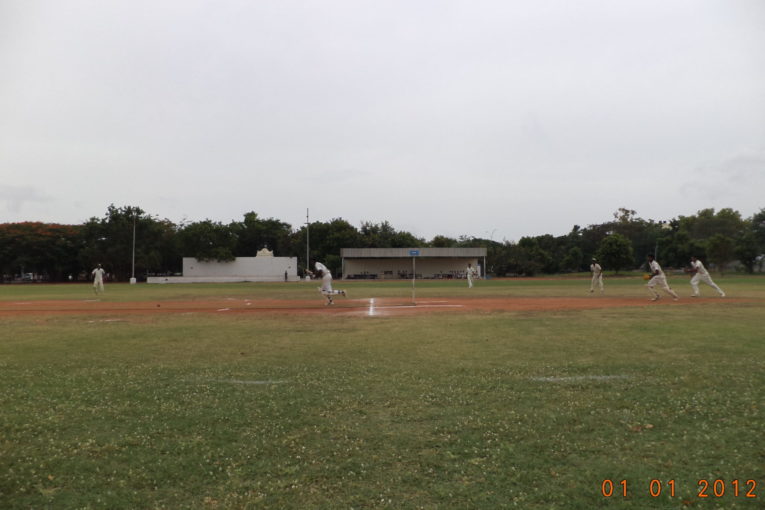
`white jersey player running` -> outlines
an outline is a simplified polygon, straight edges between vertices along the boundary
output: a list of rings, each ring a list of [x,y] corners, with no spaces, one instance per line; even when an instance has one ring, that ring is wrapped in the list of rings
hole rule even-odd
[[[690,281],[690,284],[693,290],[692,297],[699,297],[700,294],[699,289],[699,282],[702,282],[708,285],[717,291],[720,297],[725,297],[725,293],[715,284],[701,261],[695,257],[691,257],[691,267],[690,271],[693,275]]]
[[[667,282],[666,277],[661,267],[655,259],[653,255],[648,255],[647,257],[650,271],[652,276],[646,285],[652,296],[652,301],[658,300],[661,296],[653,289],[657,285],[666,293],[673,297],[673,300],[678,300],[678,296],[669,286]]]
[[[600,293],[604,293],[604,289],[602,273],[602,267],[598,264],[597,259],[593,257],[592,262],[590,266],[590,270],[592,273],[591,286],[589,292],[593,293],[596,285],[599,286]]]
[[[320,262],[315,263],[316,274],[322,278],[322,286],[317,288],[327,299],[327,305],[331,305],[334,304],[332,295],[341,295],[346,296],[347,294],[345,290],[333,290],[332,285],[332,281],[333,279],[330,270]]]

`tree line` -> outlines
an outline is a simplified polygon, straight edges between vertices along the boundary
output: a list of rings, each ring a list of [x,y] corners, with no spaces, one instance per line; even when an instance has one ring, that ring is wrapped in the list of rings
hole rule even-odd
[[[765,249],[765,207],[748,219],[733,209],[703,209],[690,216],[680,216],[667,222],[641,219],[634,210],[620,208],[610,221],[585,227],[574,225],[568,234],[561,236],[544,235],[523,237],[518,241],[499,241],[469,236],[451,237],[438,235],[428,241],[405,231],[396,230],[389,222],[363,222],[358,228],[341,218],[295,227],[276,218],[261,218],[255,211],[244,214],[242,220],[227,223],[206,220],[179,224],[151,215],[139,207],[110,205],[103,217],[93,217],[80,226],[30,222],[0,224],[0,272],[5,282],[30,274],[47,281],[87,280],[91,268],[100,262],[115,280],[125,281],[133,274],[133,260],[136,276],[178,274],[181,270],[183,257],[195,257],[201,260],[229,261],[238,256],[253,256],[265,246],[279,256],[297,257],[301,268],[306,268],[306,235],[310,237],[310,259],[322,261],[338,275],[341,268],[340,249],[345,248],[487,247],[487,271],[494,276],[549,274],[586,271],[592,257],[597,257],[604,269],[616,271],[641,267],[648,253],[655,254],[665,267],[684,267],[692,254],[719,268],[737,259],[747,272],[753,272]],[[133,238],[135,232],[135,255],[133,259]]]

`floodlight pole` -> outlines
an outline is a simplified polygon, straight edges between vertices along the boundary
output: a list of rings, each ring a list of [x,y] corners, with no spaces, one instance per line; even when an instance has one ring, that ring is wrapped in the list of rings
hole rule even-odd
[[[133,228],[132,251],[131,275],[130,284],[136,284],[135,273],[135,255],[136,233],[136,212],[134,209],[133,214]]]
[[[311,261],[310,257],[311,247],[311,242],[310,223],[308,220],[308,209],[306,206],[305,213],[305,267],[306,271],[311,271]]]

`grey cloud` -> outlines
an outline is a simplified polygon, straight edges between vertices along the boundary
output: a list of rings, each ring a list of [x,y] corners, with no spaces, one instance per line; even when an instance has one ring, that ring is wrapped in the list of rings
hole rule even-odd
[[[49,199],[47,195],[30,186],[18,186],[0,185],[0,203],[5,211],[9,213],[20,213],[26,204],[42,203]]]

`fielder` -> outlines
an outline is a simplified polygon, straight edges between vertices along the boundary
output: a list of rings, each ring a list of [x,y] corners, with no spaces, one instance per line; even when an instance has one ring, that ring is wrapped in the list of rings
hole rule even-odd
[[[697,257],[693,256],[691,258],[691,268],[688,272],[693,275],[690,281],[690,284],[693,290],[692,297],[700,297],[699,286],[699,282],[705,283],[717,291],[720,297],[725,297],[726,295],[713,281],[703,264]]]
[[[669,286],[667,282],[666,277],[660,266],[653,256],[649,254],[647,257],[650,271],[652,276],[646,285],[652,297],[651,301],[656,301],[661,297],[653,288],[658,285],[665,292],[673,297],[673,300],[678,301],[678,296]]]
[[[332,281],[333,279],[330,270],[325,266],[319,262],[315,262],[316,276],[321,277],[322,281],[322,286],[317,288],[327,299],[326,305],[330,305],[334,304],[332,295],[341,295],[346,296],[347,294],[345,290],[333,290],[332,285]],[[305,271],[313,277],[315,274],[308,270]]]
[[[598,264],[597,259],[593,256],[590,268],[592,275],[590,291],[592,294],[597,283],[602,294],[604,292],[604,288],[602,274],[602,267]]]
[[[104,292],[104,288],[103,279],[105,272],[101,265],[102,264],[98,264],[96,268],[91,272],[94,277],[93,286],[95,294],[97,295]]]
[[[471,263],[468,263],[466,270],[466,275],[468,282],[468,288],[472,288],[473,286],[473,278],[476,274],[476,269],[472,267]]]

